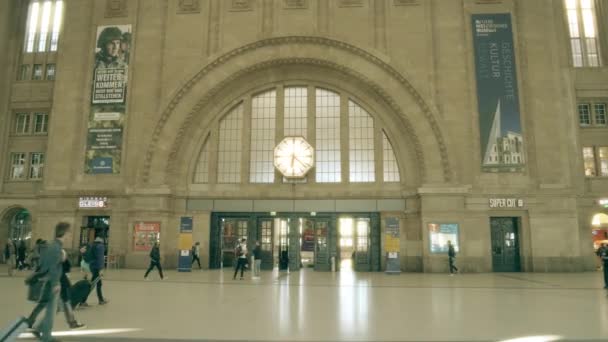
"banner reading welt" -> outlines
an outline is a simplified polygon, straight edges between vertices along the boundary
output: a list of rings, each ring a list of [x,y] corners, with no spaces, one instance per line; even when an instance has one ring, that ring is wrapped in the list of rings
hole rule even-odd
[[[131,40],[131,25],[116,25],[114,26],[101,26],[97,28],[95,58],[93,70],[93,77],[91,99],[91,108],[88,121],[86,158],[85,165],[85,173],[95,174],[102,173],[119,173],[120,169],[124,123],[126,112],[126,96],[128,81],[128,70]]]
[[[525,163],[525,158],[520,117],[518,90],[511,19],[510,14],[478,14],[472,15],[472,27],[475,56],[475,63],[481,144],[482,172],[518,172],[523,170]]]

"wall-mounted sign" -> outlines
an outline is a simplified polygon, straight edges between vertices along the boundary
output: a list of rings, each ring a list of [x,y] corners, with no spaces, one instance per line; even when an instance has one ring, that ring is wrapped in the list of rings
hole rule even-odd
[[[107,208],[108,206],[108,201],[107,197],[80,197],[79,200],[79,208]]]
[[[387,253],[386,258],[386,273],[400,273],[400,261],[399,257],[400,247],[400,237],[399,218],[395,217],[387,217],[385,221],[386,226],[385,229],[385,252]]]
[[[160,241],[160,222],[136,222],[134,228],[134,240],[133,251],[150,251],[154,245],[154,243]]]
[[[489,201],[489,207],[492,208],[520,208],[524,207],[524,203],[523,199],[511,198],[490,198]]]
[[[448,253],[448,241],[450,241],[454,247],[455,251],[459,253],[459,224],[455,223],[429,223],[428,226],[429,233],[430,253]]]
[[[608,208],[608,198],[601,198],[603,199],[599,199],[598,202],[599,205],[605,208]]]

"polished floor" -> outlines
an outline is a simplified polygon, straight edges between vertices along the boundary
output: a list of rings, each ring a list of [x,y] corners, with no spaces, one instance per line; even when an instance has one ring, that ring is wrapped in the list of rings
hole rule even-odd
[[[608,341],[608,293],[604,289],[600,273],[542,274],[463,274],[452,277],[445,274],[413,274],[387,275],[383,273],[324,273],[308,270],[290,273],[263,272],[261,280],[252,280],[248,273],[245,280],[233,280],[230,271],[195,271],[191,273],[168,272],[168,280],[160,281],[155,273],[153,281],[143,281],[143,270],[112,270],[107,272],[103,290],[111,302],[105,306],[93,306],[77,311],[77,318],[88,325],[87,330],[69,333],[62,315],[56,318],[57,335],[63,340],[78,341],[173,341],[181,340],[264,341],[292,340],[305,341],[504,341],[530,342],[551,341]],[[25,300],[24,271],[12,278],[6,277],[6,269],[0,267],[0,324],[4,326],[20,315],[28,314],[33,305]]]

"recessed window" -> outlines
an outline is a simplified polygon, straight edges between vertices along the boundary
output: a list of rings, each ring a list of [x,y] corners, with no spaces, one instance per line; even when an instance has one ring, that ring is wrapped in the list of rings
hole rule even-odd
[[[274,183],[274,170],[273,153],[275,145],[276,100],[276,91],[272,90],[261,94],[254,96],[252,100],[251,118],[250,161],[250,183]]]
[[[30,3],[27,20],[24,47],[24,51],[28,53],[41,52],[56,51],[62,22],[63,0],[35,0]]]
[[[48,131],[48,114],[46,113],[35,113],[34,116],[34,133],[42,134],[43,133],[47,133]]]
[[[593,0],[565,0],[565,3],[567,15],[573,66],[578,67],[599,67],[601,64],[599,42],[597,34],[596,17],[596,13]]]
[[[383,176],[385,182],[400,182],[400,177],[396,158],[394,152],[393,148],[384,131],[382,131],[383,151]]]
[[[590,105],[586,103],[582,104],[578,104],[579,122],[580,125],[589,125],[591,124]]]
[[[195,178],[194,183],[208,183],[209,179],[209,161],[208,138],[204,144],[200,154],[195,173]]]
[[[42,68],[42,64],[34,64],[33,67],[32,80],[42,80],[43,74]]]
[[[218,183],[241,183],[242,128],[243,104],[241,103],[226,116],[220,123],[218,154]]]
[[[42,153],[32,153],[31,156],[30,163],[30,167],[29,178],[32,179],[40,179],[43,177],[44,159],[44,154]]]
[[[55,64],[47,64],[46,67],[46,80],[55,80],[55,76],[56,70]]]
[[[608,147],[599,147],[597,148],[598,152],[598,160],[599,164],[600,176],[604,177],[608,176]]]
[[[18,134],[25,134],[29,133],[30,119],[30,114],[28,113],[18,113],[16,114],[15,123],[15,133]]]
[[[316,182],[321,183],[341,182],[341,157],[340,134],[340,98],[339,94],[324,89],[316,88]]]
[[[284,136],[301,136],[307,139],[307,119],[308,115],[307,106],[307,87],[285,87],[284,130]]]
[[[28,79],[29,69],[30,66],[27,64],[24,64],[20,65],[19,71],[17,79],[21,81],[26,80]]]
[[[349,117],[349,182],[375,182],[374,144],[374,123],[372,118],[366,111],[353,101],[349,101],[348,105]]]
[[[583,147],[583,157],[585,176],[588,177],[595,177],[596,175],[596,169],[594,152],[594,148],[592,147]]]
[[[606,125],[606,103],[595,103],[594,105],[595,119],[595,123],[598,125]]]
[[[11,167],[10,178],[15,180],[22,179],[26,179],[25,167],[26,157],[26,153],[11,153]]]

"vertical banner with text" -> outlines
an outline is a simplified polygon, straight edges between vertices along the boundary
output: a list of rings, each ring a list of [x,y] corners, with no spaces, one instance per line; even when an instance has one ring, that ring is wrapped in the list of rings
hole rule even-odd
[[[91,108],[89,114],[87,130],[87,139],[85,163],[85,173],[92,174],[108,173],[115,174],[120,172],[123,132],[126,113],[126,106],[128,78],[128,71],[131,41],[131,25],[117,25],[113,26],[101,26],[97,28],[95,56],[91,96]]]
[[[385,235],[386,268],[386,273],[400,273],[400,238],[399,217],[387,217],[385,221],[386,222]]]
[[[473,42],[475,54],[475,64],[481,145],[482,171],[487,172],[519,172],[523,170],[525,163],[524,145],[521,126],[517,78],[511,18],[510,14],[472,14],[472,22]]]
[[[179,248],[178,263],[178,272],[190,272],[191,270],[192,261],[191,248],[193,244],[193,217],[180,217],[179,238],[179,242],[178,250]]]

